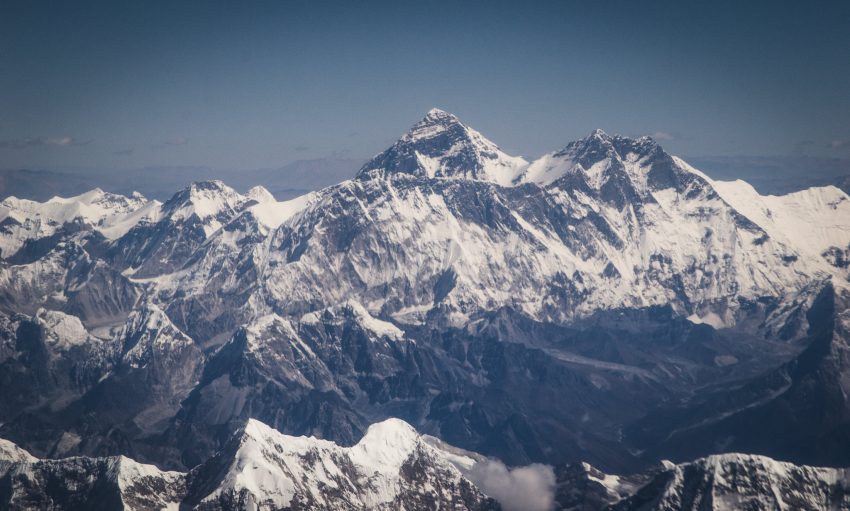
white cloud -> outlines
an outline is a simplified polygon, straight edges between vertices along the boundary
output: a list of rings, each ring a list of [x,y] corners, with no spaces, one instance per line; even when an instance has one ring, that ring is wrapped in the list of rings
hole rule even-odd
[[[554,508],[554,499],[556,480],[554,472],[551,466],[540,464],[533,464],[521,467],[509,468],[501,462],[496,460],[489,460],[476,463],[466,475],[479,489],[489,496],[499,501],[505,511],[549,511]]]
[[[92,140],[81,141],[69,136],[62,136],[60,137],[39,137],[18,139],[0,140],[0,148],[12,148],[16,149],[46,146],[81,146],[89,144]]]
[[[656,131],[649,136],[658,141],[667,141],[674,140],[676,137],[672,134],[668,132],[662,131]]]

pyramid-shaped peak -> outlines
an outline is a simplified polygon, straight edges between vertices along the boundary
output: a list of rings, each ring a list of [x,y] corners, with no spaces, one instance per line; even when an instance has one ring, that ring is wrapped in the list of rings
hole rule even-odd
[[[459,122],[458,117],[450,113],[438,108],[431,108],[426,114],[422,121],[423,122]]]
[[[433,108],[427,112],[425,116],[408,131],[403,138],[410,140],[429,139],[446,132],[452,132],[456,137],[469,138],[469,130],[460,120],[457,116],[437,108]]]
[[[365,164],[358,175],[373,176],[408,175],[431,178],[458,178],[489,181],[508,187],[527,164],[523,158],[509,155],[500,150],[498,146],[473,129],[465,125],[453,114],[435,108],[430,111],[392,146]]]

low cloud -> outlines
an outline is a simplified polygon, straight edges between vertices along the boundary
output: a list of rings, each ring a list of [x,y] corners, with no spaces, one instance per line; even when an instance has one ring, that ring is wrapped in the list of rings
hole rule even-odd
[[[830,146],[831,148],[835,149],[839,149],[847,147],[850,147],[850,140],[842,140],[839,139],[831,141]]]
[[[501,462],[496,460],[488,460],[476,463],[466,475],[477,487],[487,495],[499,501],[505,511],[549,511],[554,508],[556,480],[554,472],[551,466],[540,464],[533,464],[521,467],[509,468]]]
[[[10,148],[17,149],[37,147],[48,146],[57,146],[61,147],[76,146],[85,146],[92,142],[92,140],[81,141],[69,136],[62,136],[60,137],[41,137],[17,139],[0,140],[0,148]]]
[[[129,156],[133,154],[135,150],[134,148],[128,148],[126,149],[119,150],[113,152],[114,155],[125,156]]]
[[[305,145],[301,144],[303,145],[299,145],[294,148],[296,152],[304,152],[309,150],[309,147]]]

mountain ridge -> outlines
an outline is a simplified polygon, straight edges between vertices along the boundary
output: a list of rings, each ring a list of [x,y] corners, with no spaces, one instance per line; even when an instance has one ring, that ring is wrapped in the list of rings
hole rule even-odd
[[[189,185],[164,203],[133,197],[96,202],[102,191],[40,203],[6,200],[0,206],[0,276],[0,378],[11,389],[0,403],[0,435],[42,456],[123,455],[182,472],[211,458],[248,418],[289,434],[317,436],[350,448],[377,421],[398,416],[423,433],[515,465],[585,460],[604,470],[630,472],[688,451],[687,460],[724,450],[728,427],[766,403],[775,408],[805,402],[806,393],[784,394],[786,367],[800,366],[822,341],[836,350],[799,381],[815,395],[839,396],[847,369],[841,356],[850,272],[850,197],[835,188],[819,188],[780,197],[762,197],[744,184],[715,182],[648,138],[630,139],[596,132],[532,163],[514,159],[449,113],[434,110],[350,180],[283,202],[259,187],[244,196],[218,180]],[[841,416],[850,404],[838,398],[811,402],[823,428],[795,429],[794,414],[777,413],[771,426],[793,432],[800,443],[829,438],[837,448],[821,453],[795,451],[749,437],[735,449],[772,454],[797,463],[842,464]],[[685,428],[710,440],[685,446],[666,440],[663,433]],[[720,417],[722,429],[699,422]]]

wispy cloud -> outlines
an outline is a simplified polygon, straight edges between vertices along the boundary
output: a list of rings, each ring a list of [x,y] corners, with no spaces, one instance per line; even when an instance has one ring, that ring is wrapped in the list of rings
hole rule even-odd
[[[850,147],[850,140],[846,139],[837,139],[830,142],[832,143],[829,144],[831,148],[836,149],[841,149],[846,147]]]
[[[163,141],[160,143],[154,144],[147,146],[151,149],[161,149],[171,147],[176,147],[188,145],[191,140],[184,136],[176,136]]]
[[[303,144],[299,145],[294,148],[296,152],[305,152],[309,150],[309,147],[306,145]]]
[[[0,148],[8,148],[19,149],[36,147],[51,146],[65,147],[76,146],[84,146],[89,144],[94,140],[77,140],[76,138],[68,136],[62,136],[60,137],[39,137],[15,139],[0,140]]]
[[[650,137],[657,141],[669,141],[674,140],[678,138],[677,136],[669,132],[663,131],[657,131],[649,135]]]
[[[135,148],[128,148],[126,149],[118,150],[113,152],[114,155],[125,156],[129,156],[133,154],[135,150]]]

